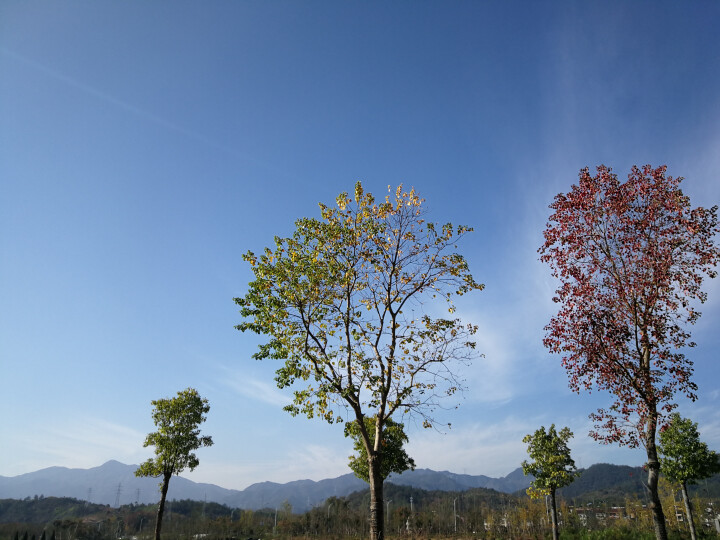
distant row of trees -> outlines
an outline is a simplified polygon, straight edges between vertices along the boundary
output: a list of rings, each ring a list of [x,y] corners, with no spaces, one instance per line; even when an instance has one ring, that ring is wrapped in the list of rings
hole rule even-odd
[[[386,530],[388,535],[399,538],[545,538],[552,530],[547,500],[504,494],[482,488],[461,492],[431,492],[389,484],[386,490]],[[346,497],[333,497],[305,513],[295,513],[287,502],[276,509],[252,510],[233,509],[219,504],[185,500],[168,502],[164,518],[163,535],[172,538],[191,538],[202,534],[207,540],[236,538],[360,538],[369,534],[369,509],[370,491],[366,490]],[[570,500],[559,497],[557,507],[558,521],[562,528],[562,538],[647,538],[653,535],[651,511],[646,507],[646,497],[632,493],[601,499],[602,493]],[[153,537],[152,523],[156,512],[156,505],[128,505],[117,508],[92,505],[93,512],[81,518],[48,519],[39,523],[0,523],[0,538],[10,540],[28,533],[28,540],[40,540],[44,530],[46,540],[54,534],[56,540],[116,540],[121,537],[145,540]],[[681,516],[675,517],[681,505],[667,481],[659,484],[662,503],[667,510],[669,531],[687,536],[689,523]],[[692,498],[699,511],[699,523],[712,523],[713,500],[696,493]],[[82,506],[82,502],[48,497],[58,508]],[[34,514],[35,501],[14,501],[25,508],[28,516]]]
[[[660,469],[670,483],[678,487],[682,493],[688,527],[692,540],[697,538],[693,508],[688,492],[688,485],[710,477],[720,472],[720,456],[700,440],[697,424],[688,419],[684,419],[678,413],[673,413],[667,426],[661,431],[658,452],[660,459]],[[532,435],[527,435],[523,440],[528,446],[528,453],[532,461],[523,461],[522,466],[524,474],[535,477],[526,492],[534,499],[545,497],[549,499],[549,510],[553,540],[559,540],[559,529],[556,504],[556,491],[571,484],[579,474],[572,458],[568,442],[573,436],[572,432],[566,427],[557,432],[553,424],[546,432],[544,425]],[[673,499],[673,512],[676,507]]]
[[[370,484],[369,540],[383,540],[386,525],[383,483],[388,474],[414,466],[401,447],[407,438],[397,417],[413,416],[426,427],[435,426],[434,412],[443,399],[463,390],[455,366],[475,359],[475,327],[453,317],[456,297],[485,288],[474,279],[464,256],[456,251],[458,242],[473,230],[468,226],[439,225],[425,220],[424,199],[400,186],[379,202],[357,182],[352,198],[341,192],[334,206],[320,205],[320,217],[296,220],[293,236],[275,239],[275,246],[258,255],[250,251],[243,255],[255,275],[245,296],[234,299],[244,320],[236,328],[268,337],[253,358],[284,361],[275,374],[278,387],[293,389],[293,402],[284,408],[291,413],[321,418],[331,424],[346,422],[346,435],[355,438],[357,454],[350,463],[353,470]],[[666,167],[633,169],[624,183],[609,168],[600,165],[594,177],[584,168],[569,193],[556,195],[539,254],[560,283],[554,299],[561,307],[546,328],[545,347],[561,356],[573,391],[595,387],[610,392],[615,402],[590,415],[597,422],[592,435],[602,442],[645,447],[647,454],[647,483],[656,539],[667,540],[666,524],[658,489],[660,466],[656,435],[666,429],[678,393],[696,400],[692,361],[681,351],[694,345],[687,327],[698,320],[697,304],[707,299],[701,287],[705,276],[715,277],[720,251],[712,240],[718,229],[717,208],[693,208],[679,186],[682,179],[666,176]],[[165,494],[170,476],[198,463],[191,451],[212,441],[195,430],[207,410],[198,395],[186,409],[180,401],[155,402],[159,430],[145,442],[156,446],[156,458],[138,472],[164,477],[155,535],[159,540]],[[556,488],[572,479],[574,463],[565,455],[568,432],[555,433],[553,428],[528,439],[534,461],[526,469],[536,477],[536,493],[554,494]],[[552,530],[556,539],[558,522],[553,495]]]

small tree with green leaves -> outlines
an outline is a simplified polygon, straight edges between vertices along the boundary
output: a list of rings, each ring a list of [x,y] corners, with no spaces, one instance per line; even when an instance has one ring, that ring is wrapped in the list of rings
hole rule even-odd
[[[148,434],[143,447],[154,446],[156,456],[147,460],[135,471],[135,475],[141,477],[163,477],[160,485],[161,497],[158,507],[155,540],[159,540],[166,496],[172,474],[178,475],[187,468],[191,471],[198,467],[199,461],[194,451],[201,447],[210,447],[213,443],[211,436],[201,436],[198,426],[206,420],[206,415],[210,409],[207,399],[201,397],[195,389],[189,388],[179,392],[176,397],[151,401],[154,408],[152,416],[158,431]]]
[[[532,435],[528,434],[523,438],[523,442],[529,445],[527,451],[533,462],[523,461],[522,466],[523,474],[535,476],[527,492],[532,498],[539,498],[550,495],[552,534],[554,540],[558,540],[558,525],[556,505],[556,490],[572,483],[579,473],[571,456],[567,444],[574,434],[566,427],[557,432],[553,423],[546,433],[544,425]]]
[[[673,413],[670,418],[670,422],[666,428],[660,432],[660,442],[659,447],[661,471],[670,481],[679,484],[681,488],[692,539],[695,540],[696,536],[691,502],[688,495],[687,484],[695,484],[697,480],[707,478],[720,472],[720,456],[716,452],[709,450],[708,445],[700,440],[697,423],[693,423],[690,419],[684,419],[678,413]]]
[[[404,424],[388,419],[385,424],[381,446],[383,458],[381,465],[380,475],[384,481],[390,474],[395,473],[399,474],[409,469],[415,470],[415,461],[405,452],[404,445],[409,440],[404,431]],[[345,424],[345,435],[353,439],[353,447],[356,453],[349,457],[349,467],[357,477],[369,483],[370,479],[367,452],[357,420]],[[375,442],[375,433],[374,426],[377,419],[365,417],[364,421],[373,447]]]

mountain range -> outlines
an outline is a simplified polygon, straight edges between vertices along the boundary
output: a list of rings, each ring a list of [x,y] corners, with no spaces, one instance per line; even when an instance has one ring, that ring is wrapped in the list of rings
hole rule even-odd
[[[52,467],[13,477],[0,477],[0,499],[22,499],[38,496],[68,497],[115,507],[132,503],[153,504],[159,500],[158,479],[134,477],[135,465],[126,465],[113,460],[98,467],[87,469],[70,469],[62,467]],[[368,485],[351,474],[319,481],[301,480],[281,484],[272,482],[256,483],[243,490],[226,489],[212,484],[197,483],[181,477],[174,477],[170,483],[168,501],[185,499],[220,503],[229,507],[255,510],[263,508],[277,508],[287,501],[292,505],[293,511],[301,513],[321,504],[329,497],[346,497],[352,493],[367,490]],[[640,467],[603,464],[596,464],[580,471],[581,475],[570,485],[560,490],[561,497],[581,503],[588,500],[619,504],[628,496],[646,497],[644,484],[647,473]],[[505,477],[495,478],[421,469],[391,476],[386,483],[399,486],[395,491],[406,487],[425,492],[442,491],[455,492],[479,489],[490,489],[500,492],[521,495],[531,480],[519,468]],[[691,495],[697,494],[704,497],[720,497],[720,474],[689,487]],[[388,485],[387,492],[394,490]]]
[[[62,467],[52,467],[13,477],[0,477],[0,498],[23,499],[27,497],[41,496],[70,497],[95,503],[116,506],[133,503],[144,504],[156,503],[159,498],[158,479],[134,477],[138,465],[128,465],[115,461],[109,461],[100,466],[88,469],[73,469]],[[296,512],[303,512],[333,496],[341,497],[368,488],[367,484],[350,473],[336,478],[317,481],[301,480],[285,483],[263,482],[254,484],[243,490],[226,489],[212,484],[197,483],[181,477],[175,477],[171,480],[167,500],[187,499],[220,503],[231,507],[247,509],[274,508],[288,501]],[[505,477],[497,478],[434,471],[429,469],[418,469],[391,476],[386,482],[427,490],[452,491],[464,491],[475,488],[487,488],[510,493],[526,488],[530,481],[519,468]]]

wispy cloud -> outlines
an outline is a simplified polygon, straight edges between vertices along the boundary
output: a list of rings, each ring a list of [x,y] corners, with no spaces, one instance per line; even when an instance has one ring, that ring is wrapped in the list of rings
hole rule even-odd
[[[498,422],[490,424],[476,423],[453,429],[443,435],[430,431],[421,432],[412,437],[408,447],[408,452],[414,458],[418,468],[430,468],[436,470],[447,470],[458,473],[479,474],[498,477],[506,475],[519,466],[524,458],[525,451],[522,441],[524,435],[537,428],[532,420],[510,417]]]
[[[295,480],[308,479],[316,481],[328,478],[333,478],[350,472],[348,465],[348,450],[318,445],[288,445],[284,455],[267,459],[254,459],[250,462],[243,462],[238,460],[220,461],[205,460],[202,466],[192,473],[182,474],[193,481],[211,483],[231,489],[243,489],[255,483],[267,481],[282,483]],[[228,485],[228,479],[233,479],[234,485]]]
[[[273,384],[265,382],[249,376],[238,370],[233,370],[228,368],[224,368],[223,373],[222,383],[237,393],[250,399],[262,402],[270,405],[283,407],[291,402],[290,397],[282,392]]]
[[[27,66],[88,95],[112,105],[117,108],[148,121],[186,136],[208,146],[247,161],[258,162],[257,160],[204,135],[196,131],[189,129],[163,117],[123,100],[108,92],[101,90],[78,79],[6,48],[0,46],[0,53]]]
[[[478,333],[474,337],[477,344],[477,349],[483,356],[475,360],[470,367],[464,370],[469,390],[468,399],[484,403],[502,403],[512,399],[516,385],[513,381],[514,377],[514,359],[513,347],[505,327],[500,320],[475,314],[462,319],[478,324]]]
[[[706,443],[712,449],[716,450],[720,449],[720,390],[716,389],[704,395],[702,400],[694,402],[684,403],[679,407],[678,412],[684,417],[690,418],[693,422],[697,422],[702,441]]]
[[[15,458],[8,474],[21,474],[52,465],[84,468],[97,466],[113,458],[128,463],[137,463],[145,459],[148,453],[143,447],[145,434],[134,429],[93,417],[75,417],[68,421],[45,426],[37,425],[20,436],[4,442],[6,447]]]

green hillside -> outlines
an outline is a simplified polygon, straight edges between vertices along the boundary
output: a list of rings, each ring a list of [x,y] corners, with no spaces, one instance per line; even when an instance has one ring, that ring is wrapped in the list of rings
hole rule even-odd
[[[57,520],[82,518],[110,511],[108,506],[93,504],[71,498],[45,497],[36,497],[23,500],[7,499],[0,499],[0,523],[7,523],[12,522],[42,524]]]

